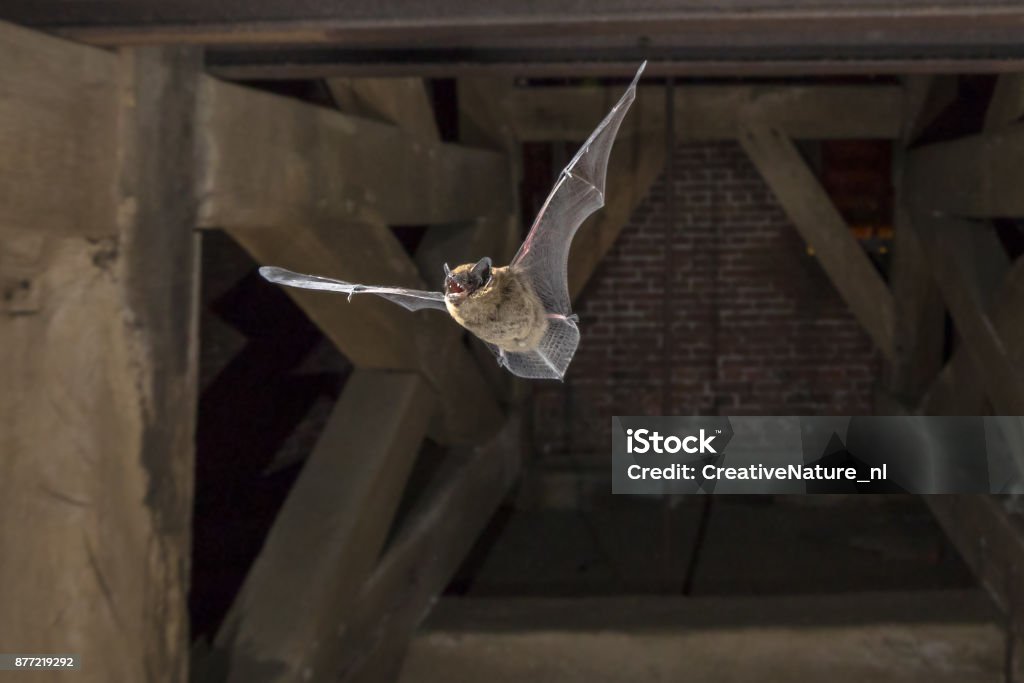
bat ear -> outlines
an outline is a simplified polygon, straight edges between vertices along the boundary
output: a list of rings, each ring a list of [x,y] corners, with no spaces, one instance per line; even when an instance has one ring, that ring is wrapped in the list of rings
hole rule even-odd
[[[444,272],[446,277],[451,277],[451,271],[449,266],[446,262],[443,266]]]
[[[492,265],[492,261],[490,257],[484,257],[473,266],[471,273],[481,278],[481,280],[485,282],[489,277],[489,272]]]

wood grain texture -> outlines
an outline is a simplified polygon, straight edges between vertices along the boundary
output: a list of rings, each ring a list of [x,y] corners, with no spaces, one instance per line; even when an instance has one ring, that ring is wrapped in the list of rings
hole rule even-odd
[[[118,60],[114,55],[0,22],[0,111],[0,226],[65,235],[112,236],[116,231],[116,198],[112,190],[116,176]]]
[[[253,229],[269,225],[298,224],[311,221],[344,223],[370,220],[395,225],[418,225],[476,219],[505,204],[508,181],[503,157],[493,152],[423,139],[389,125],[207,78],[201,84],[207,160],[202,188],[201,225],[208,227],[236,226]]]
[[[188,589],[197,369],[197,242],[195,236],[195,110],[201,55],[192,49],[126,49],[116,56],[118,119],[117,145],[109,151],[117,166],[116,182],[105,189],[118,203],[117,221],[94,226],[101,239],[9,231],[0,245],[0,265],[17,261],[39,296],[33,309],[0,312],[0,383],[0,450],[2,454],[0,534],[5,547],[18,549],[0,562],[0,598],[5,606],[0,623],[0,639],[21,651],[74,652],[82,656],[84,667],[67,678],[89,682],[128,681],[183,683],[188,679]]]

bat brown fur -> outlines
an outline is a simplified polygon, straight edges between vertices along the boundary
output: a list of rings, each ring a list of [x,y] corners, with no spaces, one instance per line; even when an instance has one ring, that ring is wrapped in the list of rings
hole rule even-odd
[[[545,308],[525,276],[507,267],[493,267],[489,282],[457,303],[446,299],[447,310],[457,322],[481,339],[509,352],[521,352],[536,349],[547,330],[548,322]],[[463,264],[453,270],[453,274],[460,275],[471,269],[474,264]]]

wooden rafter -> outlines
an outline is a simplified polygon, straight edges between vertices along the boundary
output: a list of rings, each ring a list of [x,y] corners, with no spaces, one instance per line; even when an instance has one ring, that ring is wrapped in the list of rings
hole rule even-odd
[[[417,374],[358,370],[351,376],[314,450],[277,518],[257,559],[219,633],[212,667],[225,673],[224,681],[252,683],[301,680],[312,681],[330,680],[318,663],[337,632],[336,619],[350,612],[361,587],[375,565],[431,415],[431,396],[428,387]]]
[[[1024,115],[1024,72],[999,75],[986,115],[984,127],[988,130],[997,129],[1014,122]]]
[[[762,123],[756,114],[751,114],[751,119],[743,126],[740,142],[799,232],[814,249],[824,269],[852,312],[887,359],[893,357],[894,304],[891,292],[853,236],[844,220],[788,136],[778,129]]]
[[[898,86],[683,86],[676,87],[674,104],[676,136],[679,141],[734,139],[739,131],[744,111],[756,106],[759,122],[779,128],[793,138],[894,138],[899,136],[904,94]],[[621,94],[621,87],[544,87],[516,89],[507,94],[503,106],[509,111],[509,120],[521,140],[584,140]],[[658,86],[640,86],[630,119],[635,120],[622,132],[627,135],[630,130],[661,134],[665,129],[664,89]],[[644,102],[650,105],[639,110]]]
[[[1020,191],[1024,154],[1024,123],[1016,123],[948,142],[932,144],[913,150],[907,157],[908,190],[920,203],[912,209],[927,212],[939,211],[959,216],[984,218],[1024,216],[1024,192]]]
[[[390,225],[417,225],[475,219],[506,203],[508,182],[504,158],[495,152],[422,139],[391,125],[355,117],[212,79],[204,79],[202,106],[206,153],[200,221],[202,227],[243,226],[252,229],[314,221],[357,222],[371,217]]]
[[[423,494],[421,503],[412,510],[371,577],[364,586],[354,609],[348,614],[338,614],[337,638],[326,645],[331,663],[332,681],[356,682],[386,680],[397,672],[410,638],[465,557],[518,476],[523,450],[521,419],[513,415],[495,438],[480,446],[453,451],[434,478],[434,484]]]
[[[426,84],[422,78],[335,78],[327,80],[327,84],[340,110],[355,115],[376,118],[395,125],[410,134],[425,140],[439,141],[440,137]]]

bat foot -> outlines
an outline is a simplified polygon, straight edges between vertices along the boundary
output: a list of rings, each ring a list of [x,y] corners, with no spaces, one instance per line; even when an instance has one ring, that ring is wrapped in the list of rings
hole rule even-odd
[[[567,316],[560,314],[552,314],[551,313],[547,314],[547,319],[563,320],[574,323],[579,323],[579,316],[576,314],[572,314]]]

